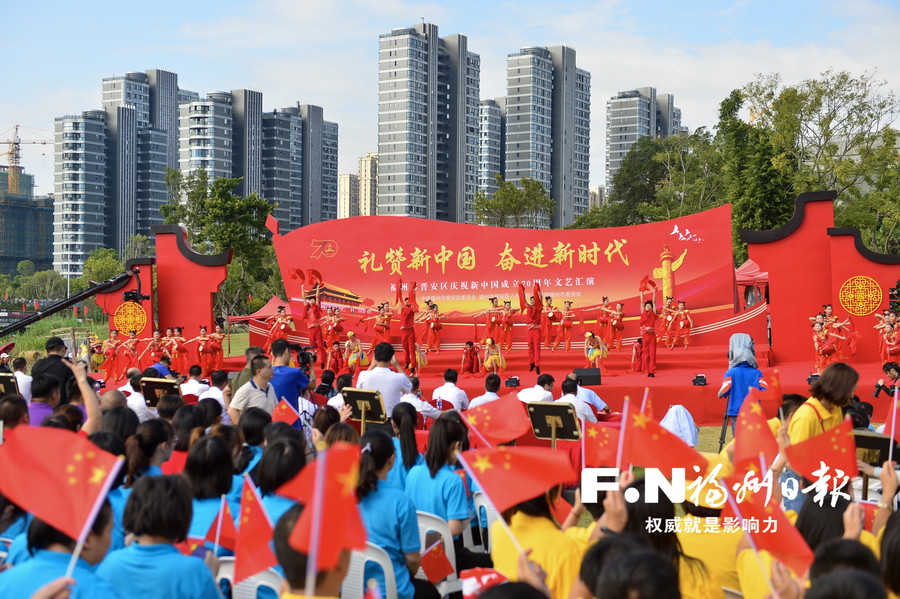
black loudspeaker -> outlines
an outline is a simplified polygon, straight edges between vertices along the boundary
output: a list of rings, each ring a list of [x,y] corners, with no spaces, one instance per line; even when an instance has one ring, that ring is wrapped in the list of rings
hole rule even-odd
[[[597,368],[588,368],[586,369],[575,369],[574,372],[581,381],[582,386],[597,386],[601,385],[601,371]]]

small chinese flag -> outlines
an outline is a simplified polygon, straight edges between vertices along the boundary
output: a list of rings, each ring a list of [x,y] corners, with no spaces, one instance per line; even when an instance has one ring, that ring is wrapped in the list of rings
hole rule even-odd
[[[9,500],[73,539],[77,540],[105,486],[107,479],[117,473],[122,463],[121,459],[98,448],[84,437],[67,430],[44,427],[20,427],[7,433],[7,439],[0,448],[0,492]]]
[[[765,506],[765,494],[748,492],[741,503],[736,503],[738,510],[734,515],[742,521],[759,521],[758,532],[746,531],[754,541],[758,550],[766,550],[790,568],[799,578],[808,570],[813,561],[813,553],[798,530],[786,518],[779,505],[773,501]],[[725,479],[729,490],[742,483],[743,474]]]
[[[501,447],[494,449],[469,450],[462,454],[472,471],[472,475],[492,501],[497,509],[502,512],[524,501],[540,495],[556,485],[578,479],[566,452],[536,447]]]
[[[39,304],[38,300],[34,300],[34,307],[36,311],[39,310]]]
[[[88,306],[84,306],[83,308],[83,312],[84,316],[87,316],[88,312]]]
[[[429,548],[423,552],[421,566],[426,575],[427,579],[434,584],[443,580],[455,572],[454,566],[450,562],[444,549],[442,540],[438,540]]]
[[[855,441],[852,430],[852,421],[846,420],[840,425],[786,449],[786,453],[791,469],[811,481],[818,480],[823,469],[831,476],[835,476],[835,471],[840,470],[846,476],[852,478],[858,475]]]
[[[291,426],[299,419],[299,415],[283,396],[281,400],[274,409],[272,413],[272,422],[283,422]]]
[[[596,423],[584,422],[585,467],[615,466],[619,435],[618,425],[612,426]]]
[[[248,294],[248,301],[252,302],[253,300],[253,298],[251,294]]]
[[[241,494],[240,517],[235,552],[234,585],[270,567],[277,565],[277,560],[269,544],[273,534],[273,527],[262,505],[256,489],[249,476],[245,476]]]
[[[652,401],[649,395],[649,390],[648,388],[646,400],[642,404],[640,412],[650,418],[658,421],[658,419],[654,418],[654,413]]]
[[[357,445],[338,443],[319,455],[316,461],[308,465],[292,479],[280,487],[275,493],[305,504],[305,508],[287,542],[298,552],[309,555],[312,543],[313,519],[316,512],[320,511],[320,536],[318,540],[318,570],[327,570],[337,565],[342,550],[365,549],[366,533],[356,501],[356,491],[359,475],[359,463],[360,449]],[[324,468],[324,486],[316,490],[316,473],[319,468]]]
[[[74,315],[77,319],[78,315],[78,308],[77,306],[73,306],[73,309]]]
[[[554,517],[561,526],[564,523],[569,514],[572,510],[572,506],[560,495],[551,507]]]
[[[512,441],[531,431],[531,423],[526,411],[526,405],[517,399],[514,393],[501,398],[471,409],[464,413],[467,425],[476,430],[493,446]],[[480,441],[479,434],[469,435],[472,442]]]
[[[759,455],[763,453],[767,465],[771,465],[779,451],[778,445],[765,418],[763,408],[757,400],[756,390],[751,388],[741,407],[738,415],[735,433],[734,456],[734,465],[737,470],[748,468],[759,471],[761,467]]]
[[[232,514],[228,504],[223,496],[221,503],[219,512],[217,516],[213,521],[204,540],[216,545],[218,545],[234,552],[237,540],[237,532],[235,528]]]
[[[8,293],[5,293],[4,296],[4,300],[8,300],[9,298],[9,297]]]
[[[687,468],[689,473],[695,464],[701,471],[706,468],[707,462],[698,452],[684,443],[681,439],[664,428],[644,413],[629,413],[627,420],[623,422],[620,434],[624,434],[622,463],[650,467],[656,467],[662,470],[674,468]]]
[[[778,369],[772,369],[766,371],[763,378],[760,379],[759,383],[763,390],[756,392],[756,397],[762,404],[765,409],[768,406],[774,406],[775,412],[782,404],[782,394],[781,390],[780,377]]]
[[[496,570],[489,568],[474,568],[460,572],[459,576],[463,586],[463,599],[474,599],[487,589],[502,583],[507,582],[507,578]]]
[[[205,539],[200,539],[188,537],[183,541],[174,545],[178,549],[181,554],[189,556],[195,556],[204,558],[206,553]]]

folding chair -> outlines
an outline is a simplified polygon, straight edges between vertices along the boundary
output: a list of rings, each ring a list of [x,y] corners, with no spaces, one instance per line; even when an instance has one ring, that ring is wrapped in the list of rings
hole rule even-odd
[[[259,587],[267,587],[272,589],[277,596],[280,592],[283,578],[275,569],[269,568],[249,578],[242,581],[236,585],[233,584],[234,578],[234,556],[219,557],[220,564],[218,576],[218,580],[226,579],[232,584],[232,599],[256,599]]]
[[[420,540],[423,551],[429,547],[426,538],[429,532],[434,532],[440,535],[445,553],[454,571],[443,581],[435,585],[439,593],[443,596],[456,592],[462,592],[462,581],[458,578],[458,574],[453,536],[450,531],[449,524],[441,518],[433,514],[417,511],[417,518]],[[428,579],[421,567],[417,573],[415,578]]]
[[[368,542],[365,552],[352,551],[350,565],[341,588],[341,599],[364,599],[366,589],[365,566],[367,562],[373,562],[380,566],[385,575],[386,599],[397,599],[396,583],[392,561],[386,551],[378,546]]]
[[[500,514],[493,510],[484,495],[483,491],[476,491],[473,496],[473,501],[476,515],[476,519],[480,520],[481,511],[484,510],[487,516],[487,533],[485,537],[483,532],[482,546],[485,552],[490,554],[492,549],[492,542],[490,533],[493,523],[501,517]]]

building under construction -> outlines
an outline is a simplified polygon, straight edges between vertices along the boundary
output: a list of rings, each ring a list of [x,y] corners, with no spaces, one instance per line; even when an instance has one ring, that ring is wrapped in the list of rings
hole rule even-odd
[[[53,215],[53,196],[34,197],[34,176],[19,171],[19,194],[9,194],[9,167],[0,164],[0,274],[16,275],[18,262],[29,259],[34,262],[36,271],[52,269]]]

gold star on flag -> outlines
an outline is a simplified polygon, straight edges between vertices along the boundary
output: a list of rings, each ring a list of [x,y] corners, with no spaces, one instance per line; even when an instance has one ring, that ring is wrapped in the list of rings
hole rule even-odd
[[[588,431],[588,435],[592,438],[596,438],[598,434],[598,433],[597,429],[593,428],[590,428]]]
[[[348,471],[340,474],[336,477],[339,482],[343,484],[342,492],[342,496],[347,497],[351,496],[358,484],[358,466]]]
[[[763,410],[760,404],[758,403],[753,403],[751,410],[753,413],[762,415],[763,414]]]
[[[488,469],[493,468],[493,465],[488,457],[484,455],[478,455],[473,466],[478,469],[482,474]]]
[[[633,426],[642,428],[646,428],[646,424],[650,419],[643,413],[637,413],[632,415],[633,421]]]
[[[473,424],[477,424],[477,414],[468,413],[467,417],[468,421]]]
[[[101,468],[93,467],[91,477],[89,481],[90,484],[101,484],[104,480],[106,475],[106,471]]]

